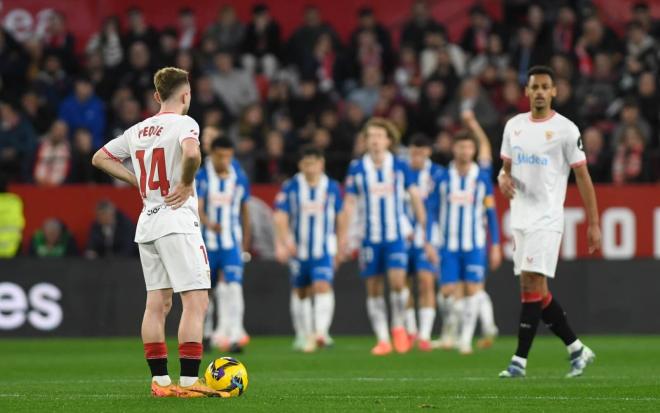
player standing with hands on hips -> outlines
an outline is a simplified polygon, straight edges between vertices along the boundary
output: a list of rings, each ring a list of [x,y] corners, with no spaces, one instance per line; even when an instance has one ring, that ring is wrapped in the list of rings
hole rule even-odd
[[[597,204],[594,188],[587,168],[586,159],[579,130],[573,122],[552,110],[551,103],[557,92],[552,69],[544,66],[534,66],[529,71],[525,93],[530,99],[531,112],[516,115],[507,122],[504,130],[501,154],[504,163],[498,179],[499,186],[505,196],[511,200],[511,226],[514,244],[514,273],[520,277],[522,306],[518,336],[518,347],[507,369],[499,373],[501,378],[525,377],[528,356],[538,325],[541,320],[565,343],[570,357],[570,370],[566,377],[576,377],[581,375],[588,364],[594,361],[596,354],[579,340],[569,325],[564,310],[548,289],[547,278],[554,278],[564,224],[563,211],[568,177],[572,168],[575,174],[577,185],[587,213],[588,221],[587,235],[590,254],[600,249],[601,237]]]
[[[210,286],[210,272],[204,243],[201,235],[194,178],[201,161],[199,145],[199,126],[187,113],[191,99],[191,90],[187,71],[167,66],[154,75],[155,99],[161,105],[159,113],[133,126],[99,150],[92,159],[93,165],[114,177],[139,188],[144,206],[138,221],[135,238],[138,244],[147,292],[146,306],[141,331],[145,355],[152,374],[151,390],[154,397],[229,397],[228,393],[213,390],[197,378],[203,350],[202,341],[204,319],[208,304],[208,290]],[[180,367],[180,385],[173,384],[167,371],[167,349],[165,341],[165,319],[171,308],[173,293],[180,293],[183,309],[178,331]],[[120,162],[130,157],[135,174]]]

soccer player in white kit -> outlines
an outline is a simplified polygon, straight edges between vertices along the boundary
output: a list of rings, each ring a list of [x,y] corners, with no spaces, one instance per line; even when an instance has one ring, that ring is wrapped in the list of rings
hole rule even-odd
[[[538,325],[541,320],[565,343],[570,357],[570,370],[566,377],[576,377],[581,375],[588,364],[595,360],[595,354],[579,340],[569,325],[564,310],[549,291],[547,279],[554,278],[564,224],[563,211],[568,177],[572,168],[587,213],[588,221],[587,235],[590,254],[600,248],[601,237],[596,197],[588,169],[579,130],[575,124],[551,108],[552,99],[556,94],[553,70],[544,66],[534,66],[529,71],[525,93],[530,99],[531,112],[516,115],[507,122],[504,130],[501,154],[504,164],[498,180],[501,191],[510,200],[511,214],[511,226],[514,244],[514,273],[520,276],[522,308],[518,333],[518,347],[507,369],[499,373],[502,378],[525,377],[527,359]]]
[[[147,297],[141,332],[146,358],[152,374],[151,390],[154,397],[229,397],[228,393],[215,391],[207,386],[197,377],[202,354],[202,335],[210,285],[210,274],[206,249],[201,236],[197,200],[193,179],[201,161],[199,146],[199,125],[186,114],[190,105],[191,93],[187,71],[167,66],[154,75],[155,98],[161,105],[159,113],[133,126],[107,144],[94,155],[92,163],[110,175],[137,187],[143,199],[144,206],[138,221],[135,238],[138,244],[147,292]],[[179,385],[173,384],[167,372],[167,352],[164,327],[166,317],[171,307],[173,293],[180,293],[183,308],[178,334],[181,371]],[[135,174],[128,170],[121,162],[130,157]]]

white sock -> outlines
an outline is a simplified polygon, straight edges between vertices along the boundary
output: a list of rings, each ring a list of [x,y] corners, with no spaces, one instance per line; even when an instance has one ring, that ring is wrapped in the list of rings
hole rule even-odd
[[[443,297],[442,303],[443,321],[442,334],[441,339],[455,341],[458,332],[459,323],[463,305],[463,299],[455,299],[452,295],[447,297]]]
[[[152,377],[152,381],[157,383],[160,386],[167,386],[171,384],[172,383],[171,379],[169,375],[165,375],[163,376],[154,376]]]
[[[434,307],[422,307],[419,312],[420,322],[419,336],[420,340],[426,341],[430,340],[434,322],[435,321],[436,311]]]
[[[229,292],[228,285],[221,281],[216,287],[215,294],[216,292],[216,304],[217,320],[218,318],[215,335],[227,340],[229,334],[229,314],[231,307],[231,295]]]
[[[389,341],[390,339],[388,328],[386,304],[383,296],[377,297],[367,297],[367,308],[372,327],[379,342],[382,341]]]
[[[497,328],[494,321],[494,316],[493,307],[491,299],[489,295],[485,290],[481,290],[474,296],[478,297],[478,314],[479,320],[481,327],[481,331],[482,335],[486,336],[493,335],[497,334]]]
[[[213,323],[215,315],[215,311],[214,300],[209,297],[209,303],[206,314],[204,324],[203,337],[206,339],[212,337],[213,331]]]
[[[479,298],[474,295],[465,297],[463,300],[463,306],[461,334],[460,341],[460,345],[466,348],[471,347],[478,316]]]
[[[179,382],[181,386],[185,387],[193,385],[198,379],[198,377],[181,376]]]
[[[407,308],[405,311],[405,324],[406,330],[409,334],[416,335],[418,332],[416,316],[415,312],[415,308]]]
[[[526,368],[527,360],[528,359],[524,358],[514,355],[512,358],[512,361],[514,361],[521,365],[524,368]]]
[[[567,346],[567,350],[569,354],[569,355],[583,348],[583,343],[578,339],[575,340],[575,341]]]
[[[243,298],[242,285],[236,282],[232,282],[227,286],[231,299],[230,304],[231,302],[230,310],[228,311],[229,325],[229,333],[228,335],[230,343],[237,343],[241,338],[244,309],[244,302]]]
[[[334,307],[335,303],[334,294],[331,290],[330,292],[317,294],[314,297],[314,323],[316,330],[317,337],[327,338],[329,335],[329,329],[331,325],[334,313]]]
[[[312,300],[309,296],[300,300],[301,304],[301,327],[302,333],[304,338],[309,338],[313,331],[313,319]]]
[[[292,292],[291,296],[290,307],[291,314],[293,327],[296,338],[297,339],[303,338],[304,336],[302,329],[303,329],[302,322],[302,304],[300,299],[297,293]]]
[[[390,294],[390,299],[392,315],[392,328],[399,328],[404,326],[406,305],[407,305],[409,296],[409,292],[408,288],[404,288],[398,292],[392,291]]]

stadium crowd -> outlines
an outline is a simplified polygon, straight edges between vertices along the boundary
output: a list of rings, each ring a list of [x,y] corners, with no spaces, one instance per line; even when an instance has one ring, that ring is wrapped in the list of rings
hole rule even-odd
[[[646,3],[635,3],[624,33],[615,33],[599,16],[599,10],[587,2],[569,2],[549,9],[533,1],[505,12],[507,21],[497,22],[479,4],[470,9],[469,25],[458,39],[449,38],[446,28],[432,17],[425,1],[415,2],[396,42],[369,6],[359,9],[356,27],[345,43],[313,5],[305,9],[302,23],[287,40],[266,5],[254,5],[250,21],[239,21],[233,7],[225,4],[210,27],[198,27],[193,10],[182,9],[173,25],[157,32],[138,7],[131,9],[123,16],[110,16],[90,39],[75,38],[68,29],[66,16],[53,11],[43,37],[16,40],[7,30],[0,30],[0,171],[9,181],[54,186],[70,183],[102,183],[108,180],[89,162],[95,150],[136,122],[157,112],[159,106],[153,99],[153,75],[157,68],[173,65],[190,71],[194,95],[189,114],[200,123],[204,151],[216,136],[226,135],[234,141],[238,158],[254,183],[279,183],[294,172],[296,148],[310,142],[326,151],[328,175],[342,180],[350,159],[364,150],[359,131],[368,117],[376,115],[390,118],[401,131],[404,148],[414,133],[422,133],[434,139],[434,160],[445,165],[450,161],[451,134],[461,127],[460,112],[471,107],[491,139],[493,151],[499,151],[502,127],[511,115],[528,110],[523,88],[529,66],[549,63],[557,73],[555,109],[580,126],[594,182],[651,182],[660,179],[660,99],[657,78],[660,62],[659,23],[652,19]],[[85,43],[84,54],[76,53],[79,42]]]

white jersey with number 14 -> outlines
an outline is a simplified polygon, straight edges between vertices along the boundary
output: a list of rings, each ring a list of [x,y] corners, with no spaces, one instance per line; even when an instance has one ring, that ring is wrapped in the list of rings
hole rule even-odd
[[[115,160],[122,161],[130,157],[137,179],[144,206],[139,218],[134,242],[145,243],[172,233],[195,233],[200,231],[199,225],[198,204],[196,193],[186,201],[183,206],[175,210],[165,204],[164,199],[180,181],[182,164],[182,141],[193,138],[199,144],[199,127],[196,121],[188,116],[162,112],[139,123],[126,130],[122,135],[109,142],[103,147],[103,151]]]

